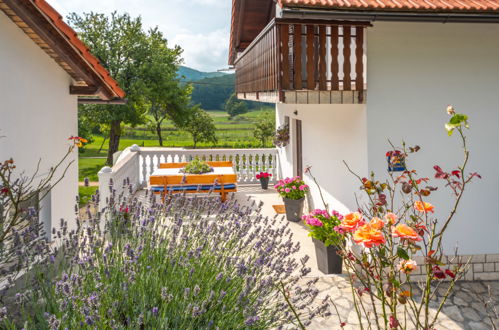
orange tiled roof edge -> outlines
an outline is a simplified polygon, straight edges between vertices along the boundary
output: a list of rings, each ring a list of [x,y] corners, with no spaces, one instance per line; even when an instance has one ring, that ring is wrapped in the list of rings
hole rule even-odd
[[[370,10],[368,9],[389,10],[431,11],[459,11],[464,12],[469,11],[473,12],[490,11],[499,11],[499,0],[278,0],[280,7],[303,7],[312,8],[335,9]]]
[[[64,22],[62,16],[49,4],[44,0],[32,0],[32,3],[44,14],[51,20],[53,24],[61,33],[65,35],[73,47],[77,49],[86,62],[90,65],[92,70],[96,72],[102,79],[102,80],[113,92],[117,98],[124,98],[126,94],[119,86],[117,82],[113,79],[109,73],[98,60],[90,51],[88,47],[79,39],[76,32],[68,25]]]

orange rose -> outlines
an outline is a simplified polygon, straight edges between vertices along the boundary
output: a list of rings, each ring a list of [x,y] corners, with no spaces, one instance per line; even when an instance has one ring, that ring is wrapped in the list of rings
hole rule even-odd
[[[375,228],[369,224],[365,224],[358,228],[354,233],[352,237],[356,244],[362,245],[367,248],[370,248],[374,246],[378,246],[386,242],[384,237],[381,231]]]
[[[397,267],[399,271],[408,274],[417,269],[417,264],[414,260],[408,259],[410,260],[401,260]]]
[[[341,222],[340,227],[344,230],[350,232],[354,231],[354,230],[365,223],[362,219],[362,215],[358,212],[354,212],[348,214],[344,216]]]
[[[385,223],[383,220],[377,217],[373,217],[375,218],[372,218],[369,224],[374,228],[378,230],[380,230],[384,227]]]
[[[402,239],[406,239],[416,241],[421,241],[422,239],[414,229],[410,227],[405,224],[398,224],[397,226],[393,227],[392,228],[392,235],[393,237],[397,237]]]
[[[432,204],[425,202],[417,201],[414,203],[414,207],[417,211],[426,213],[429,212],[434,212],[434,207]]]
[[[387,222],[392,225],[396,223],[398,219],[397,215],[393,213],[390,212],[386,214],[385,217],[384,217]]]

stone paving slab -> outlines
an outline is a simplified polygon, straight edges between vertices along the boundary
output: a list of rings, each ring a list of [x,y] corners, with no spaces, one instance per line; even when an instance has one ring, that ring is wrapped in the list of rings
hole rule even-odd
[[[492,293],[491,297],[494,302],[495,309],[499,311],[499,281],[480,281],[470,282],[463,281],[456,283],[454,294],[450,297],[439,316],[435,329],[493,329],[490,317],[493,315],[487,313],[482,299],[489,299],[488,292],[489,286]],[[325,296],[329,296],[335,303],[341,316],[341,321],[347,323],[344,329],[359,329],[359,322],[354,308],[350,286],[345,275],[330,275],[320,277],[316,285],[320,293],[318,300],[322,300]],[[334,309],[331,309],[332,315],[326,318],[316,318],[308,328],[316,330],[335,329],[340,329],[340,322]],[[495,326],[499,328],[499,320],[494,318]],[[434,312],[437,304],[431,304],[432,309]],[[437,292],[443,293],[444,289],[442,286]]]

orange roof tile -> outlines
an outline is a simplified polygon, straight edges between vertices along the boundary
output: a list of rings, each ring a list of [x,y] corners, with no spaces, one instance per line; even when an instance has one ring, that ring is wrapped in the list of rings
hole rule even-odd
[[[364,10],[369,9],[392,10],[430,11],[499,11],[499,0],[278,0],[280,7],[322,8],[333,9],[351,9]]]
[[[125,98],[125,93],[98,60],[89,50],[87,46],[79,39],[76,32],[64,22],[62,16],[44,0],[0,0],[0,9],[17,25],[39,46],[61,66],[74,80],[74,84],[78,86],[94,86],[98,89],[95,93],[100,95],[104,99]],[[75,60],[67,62],[64,58],[70,58]]]
[[[125,92],[120,88],[118,84],[111,76],[107,70],[103,67],[95,56],[90,52],[88,47],[79,39],[76,32],[68,25],[64,22],[62,16],[51,6],[44,0],[32,0],[33,4],[50,19],[55,27],[66,36],[71,45],[78,50],[80,55],[84,58],[94,72],[96,72],[104,84],[108,86],[116,96],[118,98],[122,98],[125,96]]]

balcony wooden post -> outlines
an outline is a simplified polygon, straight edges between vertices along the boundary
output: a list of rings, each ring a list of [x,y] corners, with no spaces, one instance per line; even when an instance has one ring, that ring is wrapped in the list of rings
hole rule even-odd
[[[293,53],[294,77],[293,79],[294,83],[294,90],[298,90],[302,89],[302,25],[298,24],[294,24],[294,38],[293,42],[294,46]]]
[[[359,103],[363,102],[364,78],[364,72],[363,57],[364,49],[363,51],[364,40],[363,35],[364,31],[364,27],[356,27],[356,90],[359,91]]]
[[[343,52],[344,61],[343,70],[344,74],[343,83],[343,90],[351,91],[351,32],[351,26],[343,26],[343,45],[344,43]]]
[[[326,40],[326,26],[321,25],[319,28],[319,90],[323,91],[327,90],[327,68],[326,61],[327,63],[326,52],[327,43]]]
[[[307,65],[307,90],[315,90],[315,78],[314,76],[315,72],[314,49],[314,37],[315,39],[314,30],[314,25],[307,25],[307,53],[306,63]]]
[[[289,25],[280,25],[281,33],[281,43],[282,65],[281,69],[282,77],[282,82],[281,82],[283,90],[290,90],[289,77],[290,66],[289,63]]]
[[[339,63],[338,59],[339,55],[339,51],[338,47],[339,39],[338,26],[331,26],[331,59],[332,57],[331,64],[331,90],[335,91],[339,90]]]

